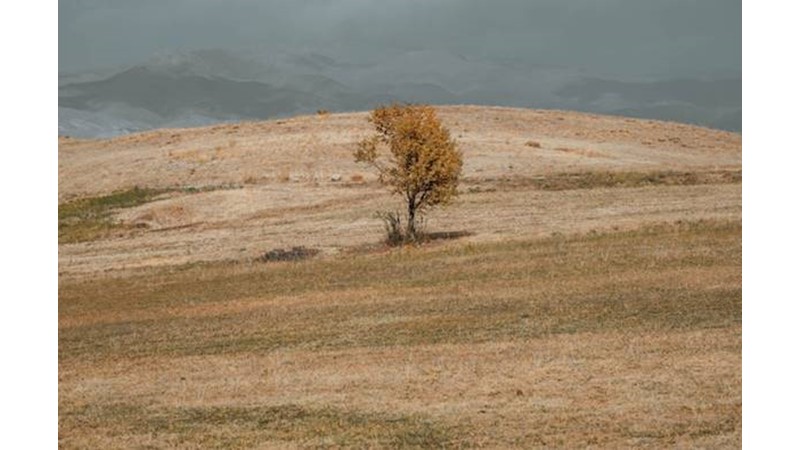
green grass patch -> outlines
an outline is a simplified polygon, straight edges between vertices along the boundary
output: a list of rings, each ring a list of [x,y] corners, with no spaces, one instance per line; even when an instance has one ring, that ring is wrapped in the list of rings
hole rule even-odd
[[[113,220],[113,210],[135,207],[155,200],[163,195],[172,193],[187,194],[193,194],[209,192],[219,190],[240,189],[242,185],[232,184],[197,186],[191,186],[164,188],[145,188],[135,187],[131,189],[117,191],[107,195],[82,198],[68,201],[59,205],[59,244],[83,242],[106,238],[115,234],[129,233],[138,229],[133,226],[120,223]]]
[[[77,199],[60,204],[58,210],[59,244],[89,241],[99,239],[121,231],[131,230],[132,227],[113,221],[112,212],[117,209],[134,207],[151,201],[169,191],[164,189],[155,189],[135,187],[127,190],[118,191],[108,195]]]

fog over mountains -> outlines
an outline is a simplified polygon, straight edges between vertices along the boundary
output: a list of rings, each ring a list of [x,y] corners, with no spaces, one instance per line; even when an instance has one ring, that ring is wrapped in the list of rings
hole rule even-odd
[[[419,102],[437,104],[470,104],[567,109],[694,123],[734,131],[741,130],[741,79],[685,79],[621,81],[591,77],[571,69],[504,64],[471,59],[458,55],[427,50],[403,52],[369,64],[353,64],[315,53],[297,54],[276,53],[261,60],[246,58],[225,50],[198,50],[189,52],[162,54],[140,64],[114,71],[63,73],[59,75],[59,134],[80,137],[105,137],[154,128],[196,126],[226,121],[259,120],[309,113],[324,109],[332,112],[363,110],[388,102]]]
[[[475,0],[296,0],[140,0],[64,0],[59,2],[59,134],[86,137],[109,136],[160,127],[197,126],[221,121],[260,120],[325,110],[334,111],[365,110],[391,101],[442,104],[472,104],[565,109],[687,122],[736,131],[741,129],[741,4],[727,0],[499,0],[491,2]]]

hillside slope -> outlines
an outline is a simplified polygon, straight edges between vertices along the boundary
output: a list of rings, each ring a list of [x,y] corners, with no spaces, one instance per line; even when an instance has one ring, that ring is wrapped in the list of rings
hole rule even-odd
[[[364,113],[305,116],[266,122],[248,122],[189,129],[166,129],[103,140],[59,139],[59,198],[62,203],[73,199],[101,196],[136,186],[164,191],[151,202],[115,211],[113,217],[133,230],[90,242],[60,244],[60,270],[65,273],[226,259],[251,259],[272,248],[305,245],[333,253],[381,241],[381,223],[374,218],[375,211],[395,208],[393,201],[375,181],[375,174],[353,162],[352,153],[356,142],[371,132]],[[646,222],[707,218],[741,218],[741,135],[675,123],[671,123],[569,112],[468,106],[439,107],[441,117],[464,152],[464,180],[461,197],[452,208],[431,213],[428,225],[431,231],[456,231],[470,234],[469,241],[494,240],[633,226]]]
[[[739,448],[742,434],[742,344],[741,135],[677,124],[563,112],[474,107],[445,107],[438,110],[465,153],[465,176],[457,202],[428,216],[426,230],[439,239],[413,248],[390,249],[382,245],[383,229],[374,212],[397,206],[372,173],[352,162],[356,140],[371,133],[364,113],[309,116],[277,121],[158,131],[105,140],[59,139],[59,447],[68,448],[624,448]],[[285,263],[256,259],[268,251],[297,246],[321,251],[310,259]]]

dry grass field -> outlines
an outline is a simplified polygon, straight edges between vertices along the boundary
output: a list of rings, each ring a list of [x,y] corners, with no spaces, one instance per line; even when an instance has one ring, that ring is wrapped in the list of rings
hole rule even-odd
[[[458,106],[440,108],[441,116],[464,150],[465,178],[457,203],[430,215],[426,228],[437,239],[415,248],[391,249],[381,246],[382,226],[373,213],[393,205],[369,171],[352,163],[353,144],[369,132],[365,113],[335,114],[184,130],[163,130],[106,140],[59,139],[59,446],[65,448],[288,448],[321,447],[652,448],[675,447],[730,448],[741,447],[741,136],[687,125],[565,112]],[[311,259],[285,262],[257,261],[266,251],[296,246],[321,251]]]

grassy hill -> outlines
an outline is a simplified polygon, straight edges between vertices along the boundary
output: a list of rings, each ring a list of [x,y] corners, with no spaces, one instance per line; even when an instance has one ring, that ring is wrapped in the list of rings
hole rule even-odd
[[[365,113],[322,115],[194,129],[161,130],[107,140],[59,139],[59,437],[64,448],[188,447],[192,448],[313,447],[741,447],[741,135],[678,124],[564,112],[475,107],[442,107],[439,112],[464,151],[465,177],[457,203],[428,217],[427,230],[443,238],[416,248],[392,249],[381,246],[382,230],[373,213],[393,205],[370,172],[352,162],[353,143],[369,132]],[[272,263],[256,260],[268,250],[298,246],[320,251],[308,260]]]

